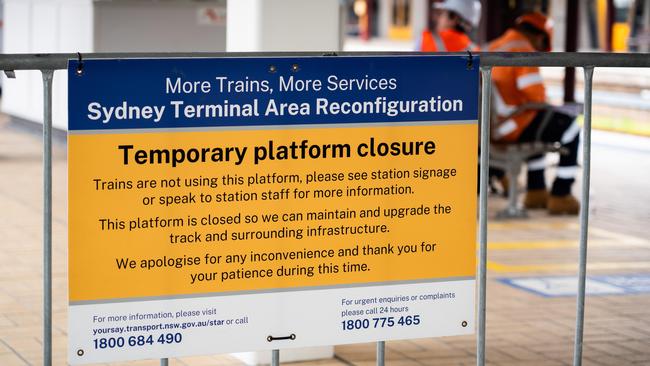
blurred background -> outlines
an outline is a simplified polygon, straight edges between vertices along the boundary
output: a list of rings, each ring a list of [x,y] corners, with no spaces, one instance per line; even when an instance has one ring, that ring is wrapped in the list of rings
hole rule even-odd
[[[415,51],[421,31],[431,27],[433,0],[0,0],[0,50],[4,54],[129,52]],[[589,276],[588,283],[584,358],[587,365],[650,365],[650,245],[648,225],[650,214],[650,69],[597,68],[594,77],[594,128],[590,218]],[[533,212],[527,221],[493,221],[496,212],[506,205],[502,197],[490,196],[488,311],[488,359],[492,364],[570,366],[575,322],[575,281],[579,227],[576,217],[555,217]],[[2,73],[2,97],[0,101],[0,260],[0,365],[42,365],[42,135],[43,85],[40,71],[16,71],[13,79]],[[483,48],[510,27],[519,15],[532,10],[544,12],[554,21],[552,51],[650,52],[650,0],[482,0],[482,16],[473,40]],[[66,364],[67,322],[67,168],[65,131],[67,127],[67,73],[62,70],[55,72],[53,102],[55,137],[53,169],[54,188],[54,354],[56,366]],[[467,336],[389,342],[386,349],[389,365],[475,365],[475,338]],[[316,359],[322,360],[303,364],[325,366],[375,365],[374,343],[282,352],[282,361]],[[547,96],[552,103],[582,102],[582,69],[542,68]],[[169,360],[174,365],[234,365],[269,363],[270,352],[257,352],[233,356],[209,356]],[[532,278],[548,295],[506,284],[520,278]],[[613,292],[596,292],[605,277],[624,283]],[[128,365],[158,365],[158,359]]]
[[[432,27],[434,0],[113,0],[5,0],[0,2],[0,49],[5,53],[176,52],[272,51],[414,51],[423,30]],[[472,34],[473,41],[483,48],[510,27],[519,15],[532,10],[542,11],[554,21],[552,51],[648,52],[650,48],[650,0],[482,0],[481,21]],[[647,113],[650,109],[650,74],[648,70],[601,69],[596,73],[594,99],[599,109],[596,125],[600,128],[648,135]],[[9,84],[3,79],[3,95],[0,110],[17,118],[39,122],[41,118],[39,103],[41,92],[40,74],[34,72],[17,72],[18,78]],[[543,70],[549,101],[568,102],[581,100],[581,73],[554,68]],[[65,109],[66,89],[64,72],[57,72],[55,88],[54,126],[65,131],[67,117]]]

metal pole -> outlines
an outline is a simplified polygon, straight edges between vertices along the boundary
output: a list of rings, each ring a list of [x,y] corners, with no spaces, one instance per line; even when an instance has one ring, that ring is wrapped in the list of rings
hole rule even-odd
[[[163,358],[161,359],[160,360],[160,366],[168,366],[169,362],[168,364],[168,358]]]
[[[567,1],[567,27],[565,37],[565,52],[577,52],[577,44],[579,29],[578,24],[580,19],[579,12],[579,1]],[[564,89],[564,102],[575,102],[575,68],[571,67],[567,67],[565,70]]]
[[[347,22],[347,8],[348,2],[345,0],[339,0],[338,35],[338,47],[337,52],[343,51],[346,33],[345,29]]]
[[[491,67],[481,66],[482,84],[481,114],[480,163],[480,179],[479,212],[479,258],[478,281],[478,293],[479,297],[478,312],[477,360],[477,366],[485,366],[485,343],[486,321],[486,272],[487,250],[487,198],[489,166],[490,101],[491,83]],[[516,184],[516,182],[511,182],[511,184]]]
[[[44,97],[43,151],[43,186],[44,190],[43,203],[44,212],[43,221],[43,322],[43,350],[44,366],[52,366],[52,94],[53,70],[42,70],[42,74]]]
[[[606,18],[605,35],[604,40],[606,44],[601,48],[608,52],[612,52],[613,46],[612,42],[613,40],[613,29],[615,18],[614,13],[615,11],[614,0],[606,0]]]
[[[650,0],[645,0],[642,11],[643,23],[642,30],[647,33],[650,29]],[[650,46],[648,46],[648,41],[638,43],[638,51],[641,52],[646,53],[650,50]],[[639,31],[641,32],[641,28]]]
[[[376,362],[377,366],[384,366],[385,364],[385,341],[378,341],[376,347]]]
[[[573,366],[579,366],[582,364],[582,352],[584,320],[585,289],[587,253],[589,206],[590,174],[591,138],[592,98],[592,84],[594,68],[589,66],[584,68],[585,87],[584,94],[584,110],[583,155],[582,186],[580,221],[580,249],[578,282],[577,310]]]
[[[280,364],[280,353],[279,349],[276,349],[272,350],[272,355],[271,366],[279,366]]]

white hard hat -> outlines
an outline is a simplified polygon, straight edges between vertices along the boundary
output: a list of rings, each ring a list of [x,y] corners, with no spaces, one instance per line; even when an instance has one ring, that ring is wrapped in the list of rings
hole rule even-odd
[[[474,27],[478,27],[480,21],[481,13],[481,5],[480,1],[476,0],[442,0],[444,1],[434,3],[434,8],[439,9],[445,10],[452,11]]]

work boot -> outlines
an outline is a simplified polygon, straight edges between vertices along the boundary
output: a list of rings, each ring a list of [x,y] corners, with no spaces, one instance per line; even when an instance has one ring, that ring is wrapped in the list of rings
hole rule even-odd
[[[546,189],[533,189],[527,191],[525,196],[524,203],[524,207],[527,209],[543,209],[547,207],[547,202],[549,199],[549,195]]]
[[[503,197],[507,197],[509,192],[509,180],[507,175],[501,176],[498,180],[501,186],[502,192]]]
[[[578,215],[580,208],[580,204],[577,199],[570,194],[559,196],[551,195],[548,200],[547,208],[550,215],[561,215],[565,214],[570,215]]]

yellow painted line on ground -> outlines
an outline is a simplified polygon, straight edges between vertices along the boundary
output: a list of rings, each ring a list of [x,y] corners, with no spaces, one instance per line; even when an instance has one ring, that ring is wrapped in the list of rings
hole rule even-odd
[[[578,263],[566,263],[518,265],[511,265],[488,261],[486,264],[488,270],[501,273],[524,272],[550,272],[570,270],[578,271]],[[646,261],[641,262],[596,262],[587,264],[587,268],[590,270],[606,270],[629,269],[650,269],[650,262]]]
[[[560,240],[556,241],[531,241],[509,242],[494,242],[488,243],[488,250],[523,250],[546,249],[569,248],[577,247],[578,245],[577,241],[571,240]]]
[[[646,246],[650,244],[649,240],[642,238],[625,234],[613,232],[608,230],[597,228],[590,228],[589,230],[590,234],[604,237],[623,242],[630,243],[639,244],[639,246]]]
[[[576,237],[580,229],[580,224],[575,222],[569,222],[565,221],[561,222],[520,221],[505,221],[501,222],[492,222],[488,224],[488,229],[496,231],[519,230],[525,229],[532,230],[565,230],[576,231]],[[595,227],[589,227],[590,239],[589,243],[595,241],[591,236],[596,236],[611,239],[620,243],[625,243],[629,246],[650,247],[650,241],[646,239]],[[565,241],[563,240],[554,240],[554,243]],[[567,242],[571,242],[569,239]]]
[[[488,230],[502,230],[525,229],[548,229],[559,230],[576,229],[576,224],[569,222],[551,222],[529,221],[503,221],[501,222],[492,222],[488,223]]]
[[[616,116],[595,116],[592,121],[592,125],[593,129],[617,132],[634,135],[650,137],[650,126],[641,118],[636,118]],[[584,116],[579,116],[577,120],[581,127],[584,123]]]
[[[536,250],[576,248],[580,245],[577,240],[549,240],[545,241],[534,241],[500,242],[492,242],[488,243],[488,249],[493,251],[496,250]],[[596,247],[600,248],[604,247],[631,248],[650,248],[650,241],[617,239],[608,240],[602,239],[593,239],[588,241],[588,247],[592,248]]]

